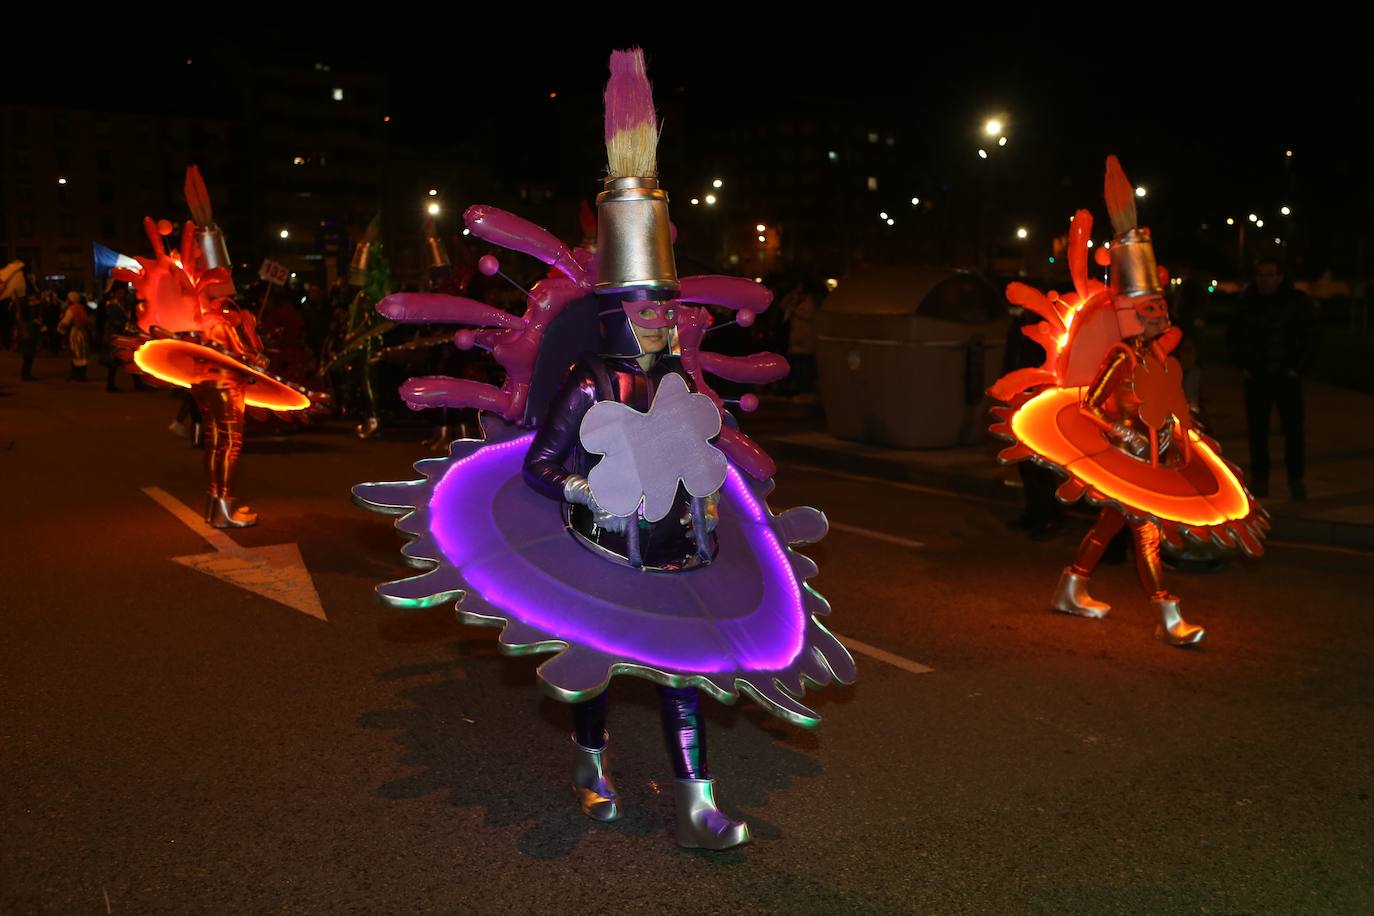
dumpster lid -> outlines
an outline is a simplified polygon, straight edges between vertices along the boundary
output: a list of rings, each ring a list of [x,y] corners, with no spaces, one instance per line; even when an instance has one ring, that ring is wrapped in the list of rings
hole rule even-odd
[[[907,315],[960,323],[981,324],[1005,318],[1007,314],[1006,304],[997,288],[980,275],[954,269],[933,267],[893,267],[864,272],[846,278],[822,303],[822,312],[838,315]]]

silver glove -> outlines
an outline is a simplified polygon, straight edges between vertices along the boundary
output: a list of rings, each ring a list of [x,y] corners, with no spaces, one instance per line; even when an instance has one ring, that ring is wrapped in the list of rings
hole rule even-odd
[[[598,528],[618,534],[624,534],[628,528],[629,517],[614,515],[606,511],[596,503],[587,478],[579,475],[569,475],[564,482],[564,500],[569,503],[587,506],[592,511],[594,523]]]

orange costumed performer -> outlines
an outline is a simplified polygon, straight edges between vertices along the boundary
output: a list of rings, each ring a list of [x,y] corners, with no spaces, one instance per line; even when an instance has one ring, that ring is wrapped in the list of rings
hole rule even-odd
[[[1110,268],[1107,286],[1089,277],[1090,213],[1078,210],[1070,229],[1069,256],[1074,292],[1043,294],[1019,282],[1008,286],[1007,298],[1045,319],[1024,332],[1046,349],[1047,359],[1043,367],[1016,370],[1000,379],[989,392],[1008,406],[994,408],[993,433],[1015,442],[998,456],[1005,462],[1031,459],[1068,477],[1056,494],[1065,503],[1084,497],[1103,508],[1095,525],[1081,543],[1074,562],[1064,570],[1051,603],[1054,611],[1092,618],[1105,618],[1111,607],[1089,596],[1088,583],[1108,543],[1124,525],[1132,530],[1139,579],[1160,620],[1155,636],[1174,646],[1195,646],[1205,635],[1204,629],[1183,620],[1179,598],[1165,589],[1160,558],[1161,540],[1181,546],[1185,540],[1205,541],[1259,556],[1268,518],[1239,481],[1237,469],[1219,456],[1219,447],[1195,426],[1182,387],[1182,368],[1171,354],[1182,334],[1170,325],[1163,289],[1168,277],[1156,264],[1149,230],[1137,225],[1134,191],[1115,156],[1107,159],[1106,200],[1116,238],[1097,253],[1098,265]]]
[[[196,166],[187,171],[186,197],[195,220],[185,222],[179,250],[168,251],[163,239],[175,231],[170,221],[145,218],[144,228],[154,250],[154,258],[135,258],[138,267],[115,267],[114,278],[133,283],[139,298],[137,317],[140,336],[117,339],[121,357],[132,360],[136,370],[161,382],[189,389],[204,417],[207,482],[206,521],[218,528],[256,525],[257,514],[233,498],[232,482],[242,448],[246,412],[284,416],[303,415],[312,402],[312,395],[270,374],[253,313],[235,303],[231,267],[222,233],[214,222],[209,197]]]

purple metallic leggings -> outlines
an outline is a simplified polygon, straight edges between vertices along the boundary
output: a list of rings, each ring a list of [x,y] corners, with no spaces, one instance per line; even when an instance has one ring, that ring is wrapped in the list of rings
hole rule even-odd
[[[676,779],[709,779],[704,718],[701,711],[699,692],[694,688],[676,688],[658,687],[660,712],[665,744]],[[599,749],[605,746],[605,726],[608,700],[606,691],[590,700],[573,704],[574,736],[579,745],[590,749]]]

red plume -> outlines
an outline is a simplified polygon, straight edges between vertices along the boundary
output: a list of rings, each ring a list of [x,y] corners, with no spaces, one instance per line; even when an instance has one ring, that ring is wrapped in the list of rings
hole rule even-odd
[[[1078,210],[1075,215],[1071,224],[1068,246],[1068,259],[1072,280],[1081,302],[1088,297],[1087,284],[1089,279],[1088,258],[1088,242],[1091,236],[1093,221],[1091,213],[1086,210]]]
[[[206,226],[213,223],[213,216],[209,194],[202,177],[196,165],[190,165],[187,170],[184,189],[187,202],[195,223],[201,226]]]
[[[1134,190],[1116,156],[1108,155],[1106,163],[1106,171],[1104,193],[1109,214],[1115,234],[1119,236],[1138,225]]]

